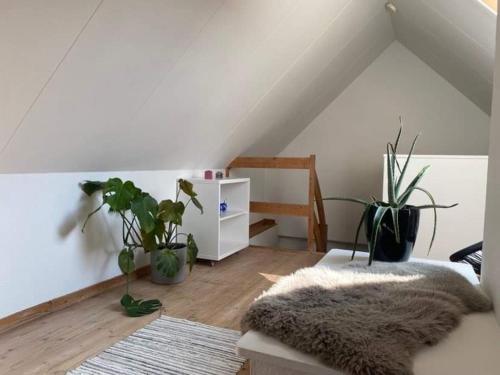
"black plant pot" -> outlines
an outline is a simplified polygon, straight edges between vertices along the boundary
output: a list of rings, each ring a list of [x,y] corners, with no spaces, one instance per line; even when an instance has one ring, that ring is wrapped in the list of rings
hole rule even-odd
[[[374,259],[387,262],[402,262],[408,260],[412,252],[416,239],[419,225],[420,211],[411,206],[407,206],[399,210],[398,221],[399,225],[400,239],[399,244],[396,240],[395,232],[392,217],[390,210],[387,211],[382,220],[381,226],[378,235],[374,253]],[[373,226],[373,221],[376,210],[376,206],[372,206],[369,210],[366,216],[365,223],[366,234],[368,241],[371,237]]]

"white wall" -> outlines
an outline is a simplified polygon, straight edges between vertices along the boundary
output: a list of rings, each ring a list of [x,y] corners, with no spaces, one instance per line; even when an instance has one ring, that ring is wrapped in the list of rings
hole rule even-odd
[[[81,192],[78,186],[79,182],[86,179],[105,180],[110,177],[118,177],[133,180],[137,186],[149,192],[158,199],[167,199],[175,196],[176,178],[183,176],[191,176],[194,172],[178,170],[169,171],[67,173],[35,174],[0,174],[0,236],[2,243],[0,250],[2,261],[0,265],[0,318],[29,307],[92,285],[120,274],[117,264],[117,253],[122,249],[120,220],[109,215],[105,209],[89,222],[84,234],[81,233],[82,223],[90,209],[97,207],[98,198],[90,199]],[[139,265],[145,264],[146,260],[145,256],[141,256],[138,261]]]
[[[484,288],[492,299],[494,304],[497,320],[500,325],[500,233],[499,229],[500,225],[500,48],[497,48],[496,55],[495,70],[494,89],[492,107],[492,116],[490,128],[489,161],[485,224],[484,246],[483,257],[483,266],[481,283]],[[496,35],[497,43],[500,39],[500,23],[497,23],[497,31]]]
[[[394,138],[398,128],[398,114],[405,117],[405,137],[399,152],[404,153],[411,137],[421,131],[422,135],[416,151],[421,154],[486,154],[488,145],[489,117],[429,67],[398,42],[393,42],[345,91],[311,122],[309,126],[281,152],[280,156],[302,156],[314,153],[317,157],[317,168],[323,196],[351,196],[367,198],[372,194],[381,198],[383,169],[382,156],[385,152],[386,142]],[[336,202],[325,202],[329,231],[329,240],[352,242],[361,209],[353,204]],[[274,172],[274,184],[269,184],[271,191],[275,192],[275,199],[292,202],[306,202],[306,173],[285,171]],[[281,235],[305,236],[304,219],[282,218],[280,222]]]

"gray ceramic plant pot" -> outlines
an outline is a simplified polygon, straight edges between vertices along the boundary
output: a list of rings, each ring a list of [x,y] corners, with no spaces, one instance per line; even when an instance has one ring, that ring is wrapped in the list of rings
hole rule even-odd
[[[187,247],[183,244],[178,244],[179,248],[172,249],[178,256],[181,267],[175,276],[171,277],[164,276],[157,268],[158,259],[158,255],[163,250],[156,250],[151,252],[151,282],[158,284],[175,284],[183,282],[187,276],[188,272],[187,259]]]

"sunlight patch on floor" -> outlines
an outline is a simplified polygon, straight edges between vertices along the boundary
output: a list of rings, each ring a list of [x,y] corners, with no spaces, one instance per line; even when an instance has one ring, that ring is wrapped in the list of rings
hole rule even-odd
[[[284,275],[269,274],[263,273],[259,273],[260,275],[269,281],[273,282],[274,283],[278,281]]]

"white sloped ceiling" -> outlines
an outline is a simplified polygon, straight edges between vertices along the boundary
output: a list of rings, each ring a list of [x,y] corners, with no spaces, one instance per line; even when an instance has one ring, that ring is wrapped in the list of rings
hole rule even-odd
[[[466,32],[471,43],[462,43],[457,39],[452,52],[461,46],[466,51],[453,73],[442,73],[451,55],[427,58],[424,52],[427,34],[410,39],[408,29],[422,33],[416,26],[402,27],[411,11],[427,17],[421,8],[439,0],[398,0],[398,13],[392,16],[384,10],[384,0],[50,0],[0,0],[0,173],[164,169],[223,167],[234,157],[243,153],[276,155],[333,100],[397,37],[418,54],[420,48],[424,60],[485,111],[489,111],[487,85],[492,80],[486,71],[491,68],[490,51],[493,38],[483,39],[483,32],[474,31],[472,21],[456,27],[460,14],[446,15],[449,29],[443,38]],[[469,78],[455,79],[468,68]],[[441,41],[434,30],[432,42]],[[484,54],[473,60],[477,50]],[[441,15],[433,5],[433,15]]]
[[[495,57],[495,46],[496,14],[480,0],[392,0],[398,11],[391,17],[397,39],[485,112],[490,115],[491,107],[493,80],[493,69]]]
[[[0,151],[4,148],[9,139],[14,135],[16,127],[22,123],[26,114],[54,73],[64,56],[71,48],[76,39],[99,5],[99,0],[89,1],[48,0],[44,1],[19,0],[12,1],[0,0]]]
[[[21,61],[20,69],[28,71],[41,60],[50,60],[50,67],[41,72],[39,80],[32,80],[33,92],[31,96],[11,98],[22,110],[20,116],[2,122],[0,172],[26,172],[143,169],[168,169],[223,165],[263,135],[261,129],[271,128],[302,106],[309,112],[315,111],[307,92],[329,99],[328,77],[337,92],[373,59],[393,38],[388,16],[383,13],[383,0],[239,0],[177,0],[173,1],[109,0],[91,2],[73,1],[72,12],[80,14],[80,24],[64,19],[68,2],[53,2],[53,20],[46,14],[35,28],[30,21],[43,15],[27,13],[23,29],[30,44],[19,43],[17,35],[9,30],[2,34],[19,54],[32,53],[31,61]],[[54,33],[67,36],[60,48],[31,51],[32,45],[51,42]],[[8,62],[0,61],[2,72],[15,68]],[[19,3],[15,0],[2,2],[5,7],[17,8]],[[291,132],[307,125],[308,114]],[[25,85],[22,73],[11,84]],[[371,39],[362,33],[364,29],[372,30]],[[277,116],[268,118],[271,106]],[[252,139],[242,136],[250,129]],[[56,31],[52,32],[45,24],[51,24]],[[294,91],[284,96],[287,87]],[[270,123],[260,123],[262,117]]]

